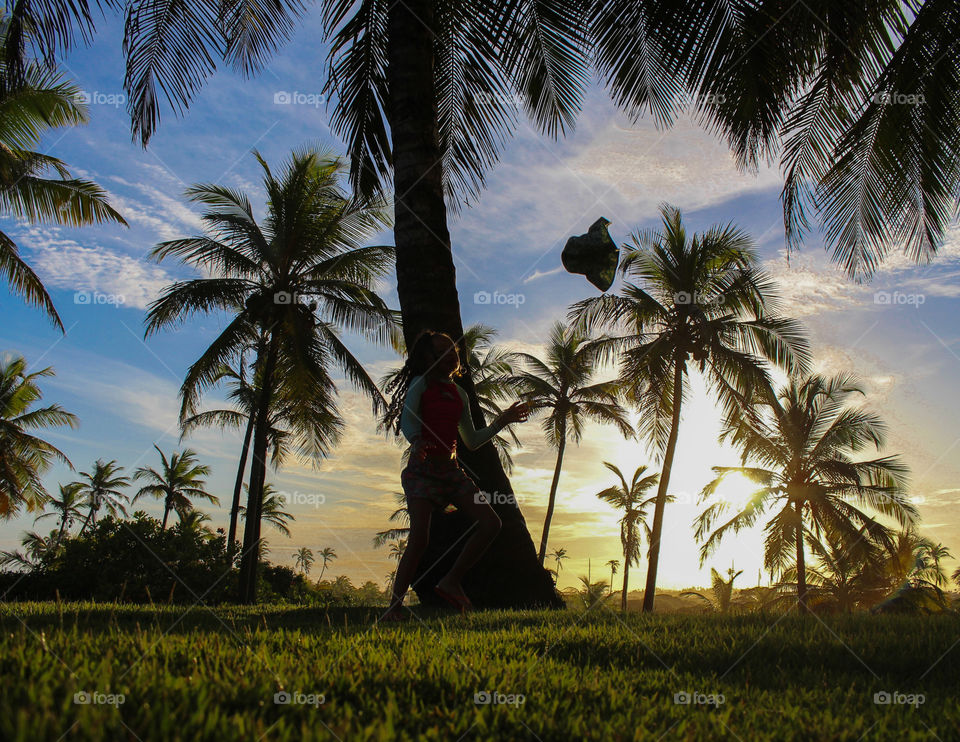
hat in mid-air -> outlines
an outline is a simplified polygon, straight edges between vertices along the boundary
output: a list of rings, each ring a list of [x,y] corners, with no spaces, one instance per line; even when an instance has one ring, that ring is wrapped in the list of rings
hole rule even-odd
[[[607,225],[612,222],[601,216],[591,226],[586,234],[570,237],[564,246],[561,257],[564,268],[571,273],[583,274],[597,288],[605,292],[613,283],[619,259],[619,251],[607,230]]]

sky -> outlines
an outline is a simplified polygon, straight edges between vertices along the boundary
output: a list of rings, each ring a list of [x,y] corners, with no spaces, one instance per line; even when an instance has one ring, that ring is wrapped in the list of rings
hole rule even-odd
[[[774,161],[753,174],[739,172],[724,142],[683,117],[670,129],[657,130],[648,116],[633,124],[619,113],[599,86],[591,87],[574,131],[558,141],[542,135],[522,119],[475,205],[449,220],[464,326],[481,321],[498,329],[497,344],[538,354],[551,326],[578,300],[600,294],[583,277],[564,272],[559,257],[565,241],[604,216],[618,245],[639,229],[659,225],[658,203],[666,201],[681,209],[689,232],[733,222],[751,234],[763,264],[775,280],[783,313],[801,319],[811,341],[817,371],[854,372],[865,386],[864,406],[881,414],[889,429],[885,453],[900,453],[912,471],[910,493],[922,516],[921,532],[960,554],[960,396],[960,334],[956,320],[960,290],[960,234],[954,225],[933,263],[917,266],[895,254],[871,281],[857,285],[832,264],[816,229],[787,262],[779,197],[783,179]],[[222,315],[200,316],[144,339],[145,308],[168,283],[200,274],[176,262],[153,263],[146,254],[159,241],[201,234],[200,212],[182,194],[192,183],[219,183],[245,191],[262,216],[265,195],[251,150],[258,149],[275,169],[296,148],[313,145],[343,153],[321,99],[325,68],[319,16],[314,12],[263,72],[251,81],[224,69],[212,76],[182,118],[164,106],[160,128],[147,149],[132,141],[123,93],[122,24],[114,18],[101,22],[95,44],[70,53],[63,69],[90,97],[90,125],[51,133],[41,150],[66,162],[75,174],[97,181],[129,224],[76,229],[22,224],[4,216],[0,229],[13,237],[50,292],[67,331],[60,334],[43,315],[0,286],[0,353],[24,355],[31,370],[52,366],[57,375],[40,380],[45,399],[79,416],[80,426],[44,432],[82,472],[98,458],[114,459],[130,473],[140,466],[159,466],[155,444],[168,454],[189,445],[212,469],[208,489],[222,500],[220,508],[203,504],[214,528],[226,524],[241,434],[204,430],[179,441],[177,393],[187,369],[225,324]],[[315,463],[291,461],[269,478],[296,516],[290,539],[266,526],[270,560],[291,565],[297,548],[337,551],[327,573],[384,584],[395,563],[371,542],[376,532],[387,528],[400,487],[401,447],[376,433],[369,402],[339,378],[339,408],[348,424],[342,443],[326,460]],[[745,570],[737,586],[765,583],[760,529],[740,533],[701,565],[691,523],[698,512],[697,493],[713,477],[711,466],[738,464],[737,452],[716,442],[721,416],[697,379],[684,411],[670,491],[679,501],[667,507],[658,585],[670,589],[709,584],[709,568]],[[567,447],[548,549],[566,548],[558,586],[571,587],[590,571],[593,581],[609,577],[608,559],[621,559],[618,515],[595,496],[615,481],[602,462],[610,461],[626,472],[657,463],[643,442],[625,440],[614,428],[590,424],[580,444]],[[555,457],[535,418],[515,428],[522,442],[511,481],[533,539],[539,545]],[[393,351],[346,333],[346,342],[375,379],[401,362]],[[25,515],[0,523],[0,549],[14,549],[34,518]],[[77,476],[59,464],[43,478],[49,492]],[[392,275],[384,282],[382,295],[391,307],[399,307]],[[141,499],[136,506],[160,517],[161,503]],[[205,397],[208,409],[221,405],[224,392],[215,389]],[[642,587],[645,564],[631,570],[631,588]],[[740,502],[747,490],[733,485],[724,496]],[[372,237],[369,244],[393,244],[390,232]],[[480,291],[511,298],[478,302]]]

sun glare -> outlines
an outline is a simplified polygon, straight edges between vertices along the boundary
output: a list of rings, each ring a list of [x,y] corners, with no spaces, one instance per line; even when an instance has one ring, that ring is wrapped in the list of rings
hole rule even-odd
[[[725,476],[716,491],[714,498],[726,502],[735,510],[742,510],[761,486],[739,472],[733,472]]]

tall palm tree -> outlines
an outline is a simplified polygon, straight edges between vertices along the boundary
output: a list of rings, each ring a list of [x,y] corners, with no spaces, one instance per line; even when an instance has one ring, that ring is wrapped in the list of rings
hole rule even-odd
[[[728,576],[725,580],[716,569],[711,567],[711,596],[706,595],[698,591],[682,591],[679,596],[691,596],[701,598],[706,604],[708,610],[723,614],[729,613],[733,604],[733,582],[744,570],[736,571],[731,567],[727,572]]]
[[[263,502],[261,510],[261,518],[289,538],[291,533],[287,524],[294,520],[294,515],[284,510],[284,497],[275,491],[273,485],[268,483],[263,487]],[[240,513],[245,519],[246,515],[246,507],[240,506]]]
[[[309,574],[311,568],[315,560],[312,550],[306,547],[302,547],[296,552],[295,561],[295,565],[304,575]]]
[[[80,100],[81,91],[52,65],[42,65],[26,59],[15,75],[5,54],[0,54],[0,215],[26,220],[29,224],[53,224],[73,227],[114,221],[127,226],[126,220],[108,203],[106,192],[93,181],[73,177],[64,161],[38,151],[45,136],[54,130],[89,123],[88,109]],[[17,244],[5,232],[0,232],[0,276],[6,280],[11,291],[44,311],[57,328],[64,332],[62,321],[43,283],[21,256]],[[10,16],[6,11],[0,21],[0,49],[6,50],[11,26]]]
[[[732,225],[716,226],[688,237],[679,209],[661,203],[662,230],[646,229],[633,234],[619,267],[623,282],[619,294],[608,294],[574,303],[569,315],[578,327],[616,326],[624,332],[604,348],[610,352],[621,351],[620,382],[628,399],[641,410],[640,430],[662,456],[662,468],[654,513],[643,611],[653,611],[664,510],[680,426],[682,402],[687,393],[691,361],[696,365],[728,416],[740,407],[749,388],[768,383],[767,365],[771,361],[793,372],[806,368],[807,344],[796,321],[777,316],[773,283],[760,269],[750,236]]]
[[[59,499],[54,496],[47,501],[44,507],[50,507],[52,512],[44,512],[35,519],[35,523],[47,517],[56,516],[58,521],[58,528],[56,540],[57,545],[61,544],[64,536],[72,525],[82,517],[82,510],[85,504],[82,494],[82,483],[75,482],[64,485],[59,485],[60,494]]]
[[[326,456],[341,438],[343,423],[335,403],[336,388],[329,371],[336,364],[352,383],[372,399],[374,414],[385,404],[378,387],[339,337],[339,329],[357,332],[378,343],[388,340],[396,329],[395,314],[375,292],[375,281],[389,270],[394,255],[392,246],[361,246],[362,242],[389,224],[383,201],[348,197],[339,184],[345,163],[323,152],[307,148],[295,151],[276,177],[259,153],[253,152],[263,171],[263,182],[267,195],[267,215],[262,226],[256,222],[248,197],[220,185],[200,184],[187,189],[188,198],[209,208],[202,216],[209,235],[162,242],[150,253],[159,260],[172,256],[212,272],[211,277],[174,283],[151,305],[147,318],[147,335],[197,312],[224,310],[232,317],[224,331],[190,368],[181,389],[181,420],[193,415],[199,394],[216,379],[223,364],[263,337],[255,372],[260,394],[256,402],[250,482],[241,561],[240,597],[245,603],[255,601],[255,582],[271,408],[288,425],[299,454],[316,459]]]
[[[55,459],[65,463],[72,470],[73,466],[65,454],[48,442],[34,435],[33,430],[66,426],[77,428],[78,417],[65,411],[57,404],[31,409],[43,397],[37,379],[55,375],[52,366],[28,373],[25,359],[21,356],[9,355],[0,359],[0,518],[10,518],[17,515],[22,505],[29,511],[40,509],[50,496],[42,484],[41,475],[50,469]]]
[[[330,562],[337,558],[335,550],[331,547],[325,547],[320,553],[320,557],[322,561],[321,573],[318,579],[318,583],[323,577],[323,573]]]
[[[133,498],[133,502],[144,496],[151,496],[163,500],[164,510],[161,529],[165,530],[170,511],[175,510],[181,519],[194,509],[192,499],[203,499],[215,504],[219,504],[219,499],[204,489],[206,482],[204,478],[210,474],[210,467],[197,462],[196,453],[190,449],[174,453],[168,458],[155,444],[154,446],[161,458],[161,471],[146,467],[139,467],[134,474],[134,480],[144,480],[148,483],[142,487]]]
[[[117,465],[115,459],[108,462],[98,459],[95,463],[93,473],[80,472],[81,480],[75,483],[81,487],[80,493],[87,499],[88,515],[79,533],[83,533],[87,527],[95,524],[98,511],[102,506],[109,515],[116,517],[118,514],[127,515],[125,504],[129,502],[129,497],[120,489],[129,486],[131,479],[122,475],[123,467]]]
[[[212,383],[219,383],[226,380],[229,388],[228,399],[236,404],[238,409],[218,409],[199,412],[181,421],[181,441],[197,427],[214,426],[224,429],[231,428],[235,429],[244,428],[244,434],[231,504],[227,538],[227,549],[231,561],[235,550],[237,525],[241,508],[240,501],[245,471],[254,428],[256,405],[259,398],[259,390],[256,378],[251,383],[246,377],[245,353],[241,350],[236,370],[228,364],[222,365]],[[280,466],[287,451],[286,441],[289,437],[288,432],[276,427],[276,412],[272,411],[269,417],[268,446],[271,451],[271,464],[275,470]],[[258,338],[258,343],[254,348],[262,347],[262,338]]]
[[[627,411],[619,404],[620,388],[615,381],[593,382],[600,345],[584,332],[557,322],[551,329],[544,349],[544,360],[528,353],[517,353],[516,357],[524,368],[508,380],[519,396],[530,405],[530,412],[548,411],[541,426],[550,444],[556,448],[557,455],[538,556],[540,563],[544,561],[565,449],[569,438],[576,444],[581,440],[585,423],[589,421],[615,425],[625,437],[634,437],[635,433],[627,418]]]
[[[613,590],[613,583],[614,577],[620,565],[620,560],[614,559],[610,559],[606,564],[606,566],[609,566],[611,570],[610,591],[612,594]]]
[[[857,461],[858,454],[870,446],[881,449],[886,429],[879,416],[850,403],[852,395],[864,393],[850,376],[843,374],[827,377],[815,374],[800,378],[794,375],[780,391],[758,388],[749,408],[726,424],[721,436],[741,449],[742,463],[755,462],[754,466],[712,467],[718,476],[702,489],[703,500],[717,493],[725,476],[736,471],[757,484],[757,488],[741,511],[712,531],[713,524],[730,506],[720,498],[707,507],[697,519],[696,537],[703,540],[701,562],[716,548],[725,535],[756,524],[771,506],[776,509],[766,526],[764,564],[768,571],[784,572],[791,564],[796,568],[798,608],[808,613],[804,539],[819,539],[824,531],[834,532],[847,548],[867,538],[892,553],[893,543],[886,526],[860,508],[867,507],[906,526],[918,519],[917,509],[903,494],[908,470],[895,455]]]
[[[647,522],[647,508],[656,501],[656,495],[646,496],[648,491],[658,483],[660,474],[647,474],[648,467],[644,465],[637,467],[629,485],[618,466],[605,461],[604,465],[617,476],[619,483],[597,493],[598,498],[624,513],[620,521],[621,527],[620,537],[624,555],[623,589],[621,599],[621,610],[625,612],[627,608],[627,601],[629,570],[630,566],[638,564],[640,555],[639,547],[641,538],[639,527],[643,527],[648,544],[651,538],[651,530]],[[673,501],[675,496],[667,495],[667,501]]]

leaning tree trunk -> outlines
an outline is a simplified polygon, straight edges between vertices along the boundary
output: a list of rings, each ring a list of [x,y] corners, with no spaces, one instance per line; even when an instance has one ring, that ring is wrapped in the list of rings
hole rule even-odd
[[[252,413],[248,419],[242,446],[242,450],[237,473],[231,508],[227,543],[228,563],[232,565],[235,548],[236,533],[239,514],[240,499],[245,468],[256,417]]]
[[[659,554],[665,504],[674,455],[678,436],[682,398],[682,379],[684,367],[684,357],[680,356],[675,359],[671,428],[664,456],[664,461],[659,483],[648,555],[648,567],[642,612],[653,612]]]
[[[622,612],[627,612],[627,602],[628,582],[630,562],[629,555],[629,548],[625,553],[622,594],[621,601],[621,608]],[[612,578],[611,580],[611,590],[612,588]]]
[[[797,521],[796,540],[796,561],[798,596],[798,612],[801,614],[809,614],[810,610],[807,604],[807,588],[805,574],[805,560],[803,540],[802,505],[802,500],[798,498],[796,502],[796,517]]]
[[[267,351],[261,388],[257,405],[253,439],[253,451],[245,519],[244,537],[241,558],[239,581],[239,599],[241,603],[254,603],[256,599],[256,578],[260,557],[260,523],[262,512],[262,500],[263,484],[265,479],[269,421],[268,416],[271,394],[272,379],[277,360],[279,339],[276,330],[272,335]]]
[[[565,425],[563,420],[561,420],[560,427],[560,442],[558,448],[558,454],[549,495],[547,511],[545,517],[544,524],[538,556],[539,561],[542,566],[545,558],[550,527],[555,506],[556,496],[565,447],[566,437]]]
[[[442,168],[433,81],[434,54],[432,46],[433,0],[410,0],[392,4],[388,13],[387,79],[389,94],[388,107],[394,176],[396,269],[405,340],[409,349],[418,333],[426,328],[447,332],[456,340],[464,337],[442,185]],[[476,607],[564,607],[547,570],[538,562],[533,542],[493,444],[469,452],[460,440],[459,463],[483,491],[497,493],[492,505],[504,524],[497,537],[463,581],[464,589]],[[432,588],[452,565],[474,521],[458,511],[449,515],[438,511],[432,519],[429,545],[412,580],[421,603],[440,604]],[[485,425],[472,381],[466,373],[460,382],[467,395],[475,425]],[[461,365],[467,367],[465,349],[461,346]]]

